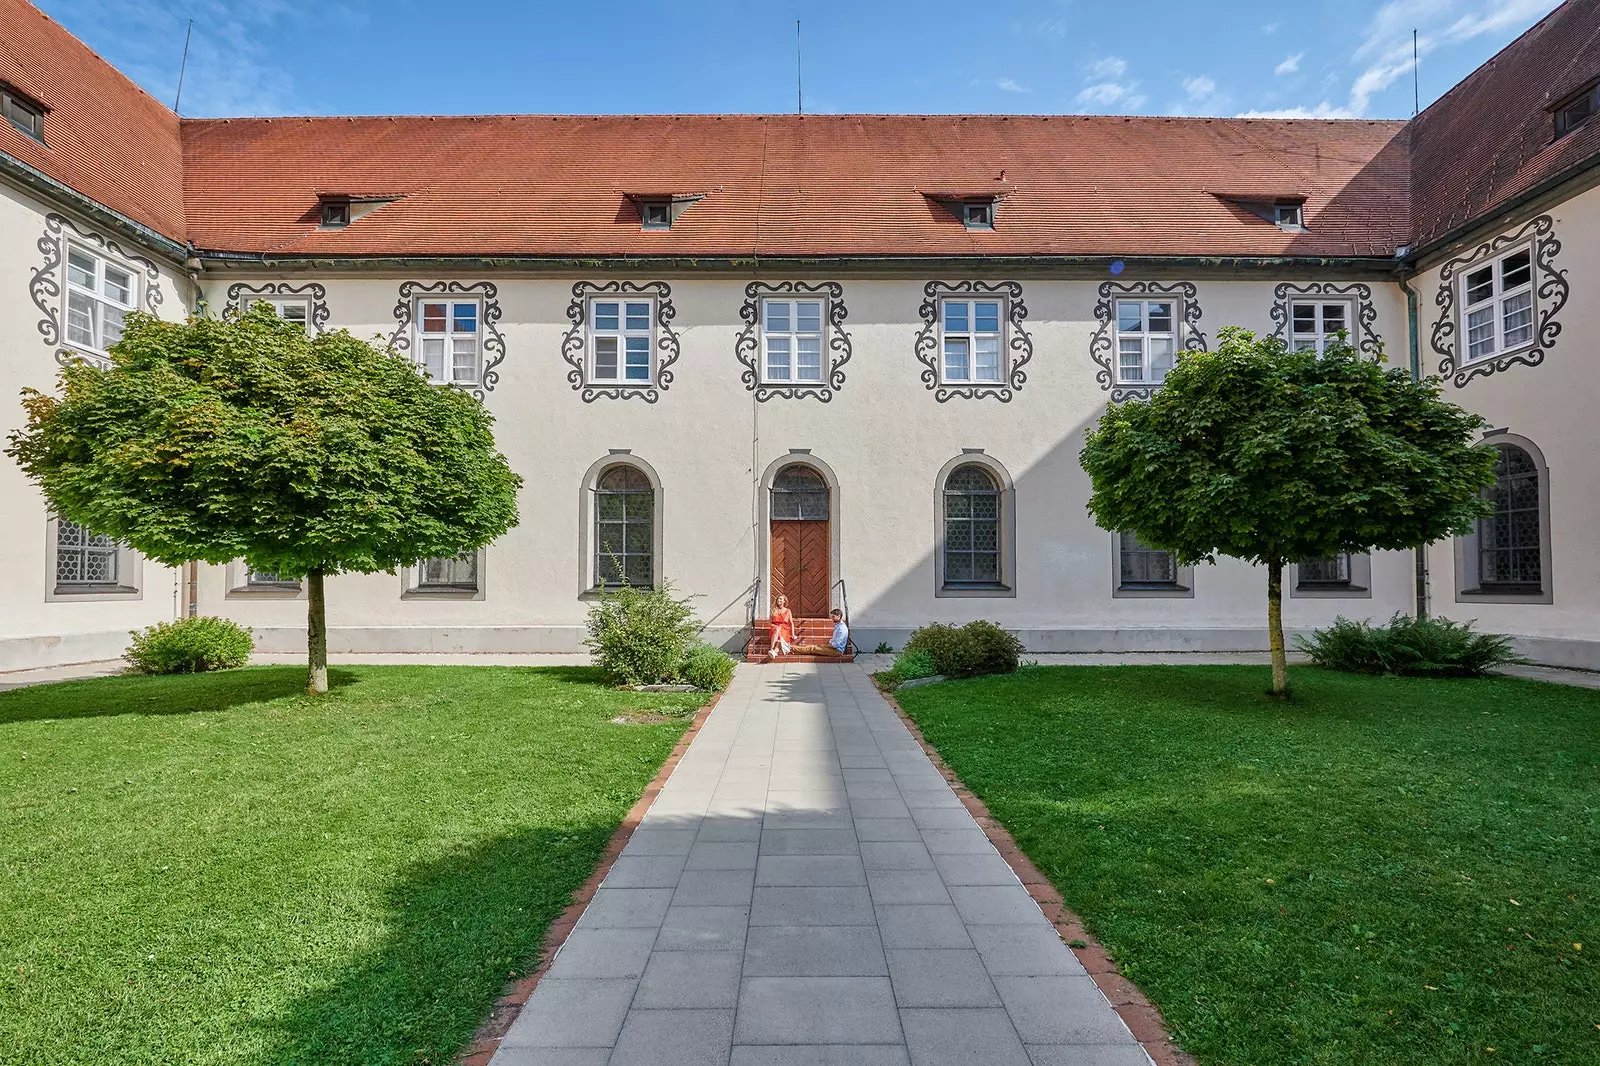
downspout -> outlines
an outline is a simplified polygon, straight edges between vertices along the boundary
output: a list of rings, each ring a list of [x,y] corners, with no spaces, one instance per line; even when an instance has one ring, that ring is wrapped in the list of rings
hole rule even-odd
[[[1411,288],[1405,275],[1401,275],[1398,280],[1399,286],[1406,296],[1407,310],[1407,331],[1411,377],[1415,383],[1421,380],[1421,368],[1418,301],[1416,291]],[[1415,549],[1415,617],[1420,620],[1429,617],[1429,596],[1428,545],[1421,545]]]

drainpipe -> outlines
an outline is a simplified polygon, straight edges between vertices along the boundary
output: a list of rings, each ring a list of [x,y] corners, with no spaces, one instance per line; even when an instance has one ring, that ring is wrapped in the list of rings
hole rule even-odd
[[[1407,310],[1407,329],[1410,369],[1413,382],[1420,381],[1421,377],[1418,300],[1416,291],[1411,288],[1406,277],[1402,275],[1399,279],[1399,286],[1406,296]],[[1419,620],[1427,618],[1429,613],[1429,579],[1427,545],[1422,545],[1415,549],[1415,615]]]

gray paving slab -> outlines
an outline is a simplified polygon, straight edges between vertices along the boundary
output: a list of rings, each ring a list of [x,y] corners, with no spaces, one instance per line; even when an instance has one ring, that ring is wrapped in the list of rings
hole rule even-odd
[[[1052,1066],[1148,1066],[1144,1053],[906,728],[859,668],[849,665],[742,664],[498,1050],[492,1066],[629,1066],[633,1064],[768,1066],[932,1066],[943,1063]]]

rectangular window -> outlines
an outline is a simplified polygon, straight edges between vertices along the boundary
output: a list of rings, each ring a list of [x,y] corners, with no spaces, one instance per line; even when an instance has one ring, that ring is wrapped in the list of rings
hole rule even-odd
[[[299,325],[304,329],[310,321],[310,302],[303,298],[290,298],[267,298],[263,301],[272,305],[279,318],[286,322]]]
[[[1590,86],[1573,97],[1557,105],[1554,111],[1554,124],[1555,136],[1559,138],[1571,133],[1600,112],[1600,83]]]
[[[0,91],[0,112],[16,129],[38,141],[43,141],[42,121],[45,108],[6,88]]]
[[[1134,384],[1160,384],[1172,368],[1177,344],[1177,303],[1171,300],[1140,300],[1118,299],[1116,303],[1116,337],[1119,382]]]
[[[940,304],[944,381],[1000,384],[1004,379],[1001,355],[1003,346],[1002,319],[1002,301],[986,300],[944,299]]]
[[[1351,557],[1349,553],[1341,553],[1335,555],[1301,560],[1298,565],[1298,585],[1302,587],[1333,588],[1349,586],[1351,582]]]
[[[633,300],[597,299],[591,301],[591,380],[646,385],[652,380],[653,304],[649,299]]]
[[[825,301],[810,300],[767,299],[762,301],[763,364],[766,381],[820,384],[824,381],[823,353],[824,341]]]
[[[1178,569],[1174,553],[1153,549],[1147,546],[1132,532],[1121,532],[1119,536],[1120,560],[1120,585],[1125,588],[1176,588],[1178,583]]]
[[[1464,341],[1467,361],[1484,359],[1531,344],[1534,339],[1534,294],[1532,282],[1532,249],[1524,247],[1465,273],[1462,280],[1462,306],[1464,310]]]
[[[441,557],[425,559],[418,564],[417,591],[478,591],[478,552],[470,552],[457,557]]]
[[[446,384],[472,384],[478,381],[481,356],[480,307],[478,301],[442,301],[424,300],[417,303],[417,326],[420,363],[433,381]]]
[[[1352,343],[1350,303],[1342,301],[1326,302],[1296,301],[1291,304],[1291,347],[1295,350],[1310,350],[1320,353],[1342,333],[1347,334],[1346,341]]]
[[[245,584],[247,589],[285,589],[298,588],[299,580],[292,577],[283,577],[273,572],[257,570],[247,568],[245,572]]]
[[[109,537],[91,532],[81,524],[62,519],[57,522],[56,578],[57,584],[83,590],[118,584],[118,568],[119,545]]]
[[[101,353],[121,339],[125,315],[137,307],[137,279],[132,272],[76,245],[68,245],[67,271],[66,337],[74,345]]]

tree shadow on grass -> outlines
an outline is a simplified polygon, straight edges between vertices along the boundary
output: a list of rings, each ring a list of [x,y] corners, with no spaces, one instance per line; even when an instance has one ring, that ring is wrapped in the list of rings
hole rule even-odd
[[[124,675],[38,685],[0,693],[0,725],[30,721],[126,715],[170,715],[212,712],[304,694],[307,674],[304,666],[265,666],[198,674],[163,676]],[[355,671],[331,667],[329,674],[330,691],[353,684],[359,679]]]
[[[453,852],[405,871],[388,891],[389,934],[381,944],[356,959],[330,983],[307,992],[277,1017],[259,1023],[268,1033],[254,1062],[263,1066],[386,1066],[390,1064],[449,1063],[466,1044],[507,983],[533,966],[547,927],[594,868],[615,826],[590,822],[571,826],[532,828]]]

